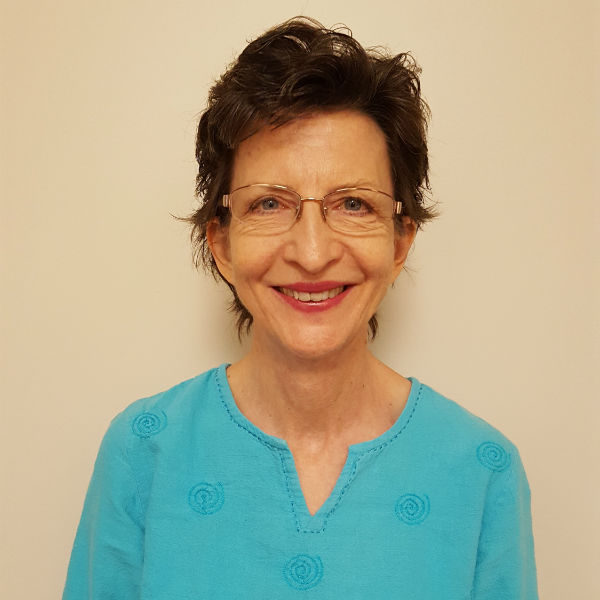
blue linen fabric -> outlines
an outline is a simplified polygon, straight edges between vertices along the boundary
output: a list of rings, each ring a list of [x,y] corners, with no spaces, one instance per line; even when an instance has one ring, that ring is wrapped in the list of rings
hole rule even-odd
[[[529,487],[516,447],[494,428],[413,378],[406,408],[392,428],[374,440],[350,446],[347,461],[332,494],[315,515],[308,512],[287,442],[263,433],[239,412],[227,382],[225,364],[162,393],[134,403],[113,420],[101,445],[72,552],[63,600],[100,600],[303,599],[526,600],[538,598],[531,525]]]

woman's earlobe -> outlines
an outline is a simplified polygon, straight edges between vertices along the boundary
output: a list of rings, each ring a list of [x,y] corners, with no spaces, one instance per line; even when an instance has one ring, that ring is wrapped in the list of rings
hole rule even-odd
[[[399,274],[403,266],[414,241],[417,231],[417,226],[413,219],[407,216],[402,216],[402,229],[395,232],[395,260]]]
[[[206,235],[206,240],[214,260],[220,273],[229,283],[233,284],[232,280],[231,263],[231,255],[229,241],[229,230],[227,226],[223,226],[216,217],[207,224]]]

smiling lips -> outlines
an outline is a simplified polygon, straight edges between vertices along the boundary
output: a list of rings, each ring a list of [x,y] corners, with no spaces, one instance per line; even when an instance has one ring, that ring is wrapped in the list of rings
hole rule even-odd
[[[344,286],[340,286],[319,292],[299,291],[290,288],[282,287],[278,288],[280,292],[289,297],[291,297],[302,302],[320,302],[335,297],[344,291]]]
[[[279,293],[279,297],[292,307],[303,312],[316,312],[325,311],[339,304],[349,292],[353,286],[341,284],[340,282],[309,282],[305,283],[298,283],[287,286],[282,286],[273,288]]]

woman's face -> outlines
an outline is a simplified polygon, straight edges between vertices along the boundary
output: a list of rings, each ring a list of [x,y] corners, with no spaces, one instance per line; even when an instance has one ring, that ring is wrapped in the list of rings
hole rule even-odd
[[[241,301],[253,317],[254,344],[265,344],[283,357],[289,354],[305,358],[323,358],[355,344],[365,345],[370,317],[374,314],[388,287],[400,272],[415,234],[414,224],[406,217],[404,233],[396,233],[392,219],[368,234],[350,235],[333,231],[324,220],[319,202],[304,202],[300,219],[287,231],[274,235],[248,231],[244,224],[234,219],[224,228],[212,223],[206,235],[220,272],[235,287]],[[230,190],[257,182],[290,186],[304,197],[321,197],[334,190],[347,187],[368,187],[393,195],[391,172],[384,135],[373,119],[354,111],[337,111],[301,117],[276,128],[265,127],[241,143],[235,155]]]

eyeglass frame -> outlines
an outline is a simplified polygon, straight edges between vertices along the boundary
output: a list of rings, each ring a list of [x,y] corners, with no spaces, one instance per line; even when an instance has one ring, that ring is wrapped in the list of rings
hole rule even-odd
[[[321,206],[321,214],[325,222],[331,227],[330,223],[327,219],[327,208],[324,203],[327,197],[341,192],[364,191],[368,191],[382,194],[390,198],[394,204],[394,209],[390,219],[394,220],[394,217],[401,214],[403,205],[402,201],[397,200],[391,195],[384,191],[366,187],[349,187],[336,189],[320,198],[314,197],[304,197],[298,192],[292,188],[287,186],[276,184],[258,183],[254,183],[238,187],[228,193],[223,195],[221,201],[221,205],[230,210],[233,216],[231,201],[231,196],[237,191],[251,187],[262,187],[286,191],[298,196],[298,203],[295,216],[288,229],[281,231],[288,231],[300,218],[302,211],[304,202],[308,201],[319,202]]]

